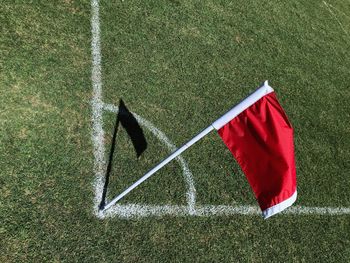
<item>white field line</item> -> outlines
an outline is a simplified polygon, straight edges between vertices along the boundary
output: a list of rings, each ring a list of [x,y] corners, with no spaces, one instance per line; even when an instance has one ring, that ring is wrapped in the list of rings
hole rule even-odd
[[[117,215],[121,218],[139,218],[152,216],[156,217],[167,216],[187,216],[189,215],[202,217],[213,216],[224,216],[241,215],[260,216],[262,211],[256,206],[237,206],[215,205],[206,205],[196,206],[195,213],[190,213],[188,206],[166,205],[146,205],[130,204],[124,205],[116,204],[104,213],[103,218],[109,218]],[[292,206],[280,213],[286,215],[318,215],[327,216],[342,215],[350,215],[350,208],[317,207]]]
[[[196,192],[193,177],[191,172],[185,160],[180,155],[174,160],[177,160],[181,166],[183,170],[184,178],[187,186],[187,190],[186,197],[188,206],[188,210],[190,214],[195,212],[194,210],[196,199]],[[138,122],[143,126],[153,133],[153,135],[166,145],[170,152],[174,152],[177,148],[169,139],[163,132],[158,129],[150,122],[146,120],[140,116],[134,113],[132,113]],[[118,112],[118,107],[110,104],[104,104],[103,107],[106,110],[116,113]]]
[[[103,139],[104,139],[104,133],[102,125],[103,122],[102,117],[102,91],[101,68],[101,59],[100,36],[99,7],[99,0],[91,0],[91,27],[92,39],[91,43],[92,61],[92,74],[91,76],[93,89],[92,106],[92,138],[94,150],[94,167],[95,179],[93,187],[95,191],[94,204],[94,212],[98,217],[98,207],[100,202],[101,202],[104,184],[105,164],[106,164],[104,156],[105,150]]]
[[[349,19],[350,19],[350,16],[344,12],[335,7],[331,4],[329,3],[325,3],[327,2],[323,1],[324,3],[338,12]]]
[[[344,27],[343,25],[338,18],[336,14],[332,11],[331,7],[327,2],[323,1],[324,5],[326,6],[328,10],[338,23],[342,29],[345,34],[349,37],[350,37],[349,33],[348,32]],[[335,9],[333,6],[332,7]]]

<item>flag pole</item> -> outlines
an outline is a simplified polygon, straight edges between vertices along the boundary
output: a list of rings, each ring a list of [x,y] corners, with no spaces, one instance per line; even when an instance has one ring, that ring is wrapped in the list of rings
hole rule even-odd
[[[208,126],[208,127],[198,134],[193,138],[162,161],[156,166],[150,170],[142,177],[119,195],[117,196],[103,208],[102,207],[101,211],[107,210],[131,191],[139,185],[146,180],[156,172],[171,161],[195,143],[205,136],[214,129],[213,125]]]
[[[139,185],[168,163],[179,155],[195,143],[205,136],[214,129],[218,130],[224,125],[265,95],[273,91],[273,89],[269,86],[266,80],[263,85],[258,89],[226,113],[197,135],[185,144],[170,155],[156,166],[149,171],[142,177],[123,192],[117,196],[109,203],[104,207],[99,210],[102,211],[108,209]]]

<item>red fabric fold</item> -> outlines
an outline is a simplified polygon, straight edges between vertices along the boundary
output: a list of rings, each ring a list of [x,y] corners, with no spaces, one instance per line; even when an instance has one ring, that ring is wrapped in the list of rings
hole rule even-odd
[[[237,161],[245,174],[250,185],[253,190],[260,207],[263,211],[288,199],[296,192],[296,173],[294,152],[293,129],[283,109],[280,105],[273,91],[260,99],[218,130],[218,133]]]

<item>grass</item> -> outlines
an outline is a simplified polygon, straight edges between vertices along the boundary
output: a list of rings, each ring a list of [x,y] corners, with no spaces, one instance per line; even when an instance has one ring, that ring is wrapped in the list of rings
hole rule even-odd
[[[127,220],[118,218],[99,220],[93,215],[93,149],[91,139],[91,54],[90,1],[6,1],[1,7],[0,66],[0,262],[116,262],[233,262],[237,261],[260,262],[345,262],[350,260],[350,216],[280,215],[265,221],[256,216],[198,217],[155,217]],[[349,85],[350,6],[347,1],[333,1],[327,5],[320,1],[261,1],[257,3],[242,1],[100,1],[102,58],[103,100],[116,105],[121,97],[130,110],[149,120],[177,145],[181,145],[244,97],[267,78],[275,90],[294,127],[298,178],[298,205],[313,206],[350,207],[349,161],[350,157],[349,120]],[[195,178],[198,204],[256,205],[255,201],[243,174],[217,135],[213,133],[183,154]],[[167,149],[145,128],[145,134],[149,144],[147,151],[138,160],[124,129],[119,130],[109,193],[111,198],[169,153]],[[185,186],[180,166],[174,161],[129,195],[122,203],[185,204]],[[111,138],[115,115],[104,112],[107,149]]]

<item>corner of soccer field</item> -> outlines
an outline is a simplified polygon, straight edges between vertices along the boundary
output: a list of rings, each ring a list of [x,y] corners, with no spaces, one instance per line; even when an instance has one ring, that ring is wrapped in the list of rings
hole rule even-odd
[[[350,258],[350,190],[349,87],[350,4],[345,1],[262,1],[254,3],[243,1],[184,1],[180,0],[138,1],[73,0],[69,1],[5,1],[1,7],[0,64],[0,262],[267,262],[348,262]],[[116,203],[101,212],[115,197],[160,162],[261,86],[267,79],[294,129],[295,160],[298,197],[296,202],[282,212],[264,220],[250,184],[245,174],[215,129],[162,168]]]

